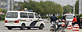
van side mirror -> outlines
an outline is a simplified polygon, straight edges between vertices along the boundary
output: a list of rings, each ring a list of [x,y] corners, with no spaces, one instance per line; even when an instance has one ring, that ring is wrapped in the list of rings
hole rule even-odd
[[[40,16],[39,18],[41,18]]]

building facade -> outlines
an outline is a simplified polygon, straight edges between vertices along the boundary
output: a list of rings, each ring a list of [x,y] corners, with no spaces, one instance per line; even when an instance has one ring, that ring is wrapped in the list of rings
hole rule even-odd
[[[79,0],[79,15],[82,14],[82,0]]]
[[[7,0],[0,0],[0,8],[7,8]]]

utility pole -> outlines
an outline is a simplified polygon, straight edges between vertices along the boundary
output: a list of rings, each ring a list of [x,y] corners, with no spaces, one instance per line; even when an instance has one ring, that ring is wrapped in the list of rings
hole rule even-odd
[[[75,16],[75,5],[74,3],[73,9],[73,13]]]
[[[11,11],[15,10],[14,9],[14,0],[11,0]]]
[[[74,0],[72,0],[73,4],[73,13],[75,16],[75,5],[73,1]]]
[[[8,0],[8,11],[13,11],[14,9],[14,0]]]
[[[10,0],[8,0],[8,11],[10,11]]]

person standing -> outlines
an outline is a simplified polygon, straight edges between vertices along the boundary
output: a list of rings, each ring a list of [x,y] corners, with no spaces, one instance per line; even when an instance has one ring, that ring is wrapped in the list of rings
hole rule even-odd
[[[80,19],[78,15],[77,17],[77,22],[80,28]]]
[[[72,21],[72,22],[73,27],[76,23],[77,25],[77,19],[74,15],[74,17]]]

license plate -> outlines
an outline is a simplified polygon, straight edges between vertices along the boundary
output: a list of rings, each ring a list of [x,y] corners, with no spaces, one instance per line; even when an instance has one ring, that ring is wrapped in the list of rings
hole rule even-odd
[[[66,24],[63,22],[61,22],[57,24],[61,25],[59,24]]]
[[[63,21],[62,24],[65,24]]]
[[[63,23],[58,23],[58,25],[59,25]]]
[[[12,21],[8,21],[8,23],[15,23]]]

